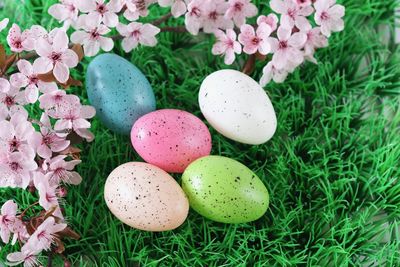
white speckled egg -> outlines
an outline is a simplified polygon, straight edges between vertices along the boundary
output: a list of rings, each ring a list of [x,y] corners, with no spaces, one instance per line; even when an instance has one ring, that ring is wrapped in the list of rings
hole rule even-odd
[[[180,226],[186,220],[189,209],[189,205],[187,197],[177,182],[168,173],[157,167],[146,163],[136,162],[132,162],[121,165],[111,173],[106,181],[104,195],[106,203],[111,212],[119,219],[126,224],[137,229],[156,232],[172,230]]]
[[[199,102],[202,113],[210,124],[220,133],[228,138],[242,143],[256,145],[262,144],[270,140],[276,131],[277,123],[276,115],[274,109],[270,100],[263,88],[253,79],[247,75],[238,71],[232,70],[220,70],[209,75],[202,83],[199,94]]]

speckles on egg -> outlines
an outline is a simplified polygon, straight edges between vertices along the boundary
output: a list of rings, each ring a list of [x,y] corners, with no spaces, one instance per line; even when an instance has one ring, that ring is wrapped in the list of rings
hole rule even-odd
[[[211,148],[211,135],[206,125],[197,117],[185,111],[170,109],[165,109],[150,113],[142,117],[134,124],[131,134],[132,145],[139,154],[145,161],[161,168],[166,171],[176,173],[182,173],[190,163],[199,158],[210,154]]]
[[[189,199],[190,204],[192,208],[202,215],[214,221],[226,223],[242,223],[256,220],[262,216],[267,210],[269,203],[269,195],[265,186],[262,182],[252,171],[242,164],[234,160],[225,157],[217,156],[208,156],[199,159],[192,163],[185,171],[182,178],[182,186]]]
[[[185,220],[188,214],[189,206],[188,201],[184,193],[178,184],[169,174],[155,166],[146,163],[132,162],[120,166],[111,173],[106,182],[104,195],[106,203],[110,210],[116,217],[129,226],[142,230],[149,231],[166,231],[174,229],[180,226]]]
[[[223,135],[233,140],[247,144],[251,144],[256,145],[264,143],[271,139],[275,132],[277,125],[277,121],[274,109],[269,98],[261,86],[254,80],[250,77],[240,72],[233,70],[222,70],[213,73],[204,80],[201,86],[199,94],[199,102],[202,113],[210,124],[219,132]]]
[[[110,54],[103,54],[96,57],[89,65],[86,77],[86,86],[90,102],[96,109],[98,118],[110,129],[118,133],[129,134],[133,124],[141,116],[155,110],[156,105],[153,91],[150,84],[141,71],[128,61],[118,55]]]

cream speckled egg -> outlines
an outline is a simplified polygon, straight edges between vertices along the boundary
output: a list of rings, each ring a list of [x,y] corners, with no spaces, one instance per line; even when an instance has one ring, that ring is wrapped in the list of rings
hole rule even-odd
[[[115,169],[109,176],[106,182],[104,194],[106,203],[110,210],[116,217],[129,226],[142,230],[158,232],[171,230],[177,228],[186,220],[189,209],[189,205],[187,197],[177,182],[169,174],[157,167],[146,163],[136,162],[130,162],[122,165]]]
[[[238,71],[232,70],[220,70],[209,75],[202,83],[199,94],[199,102],[202,113],[210,124],[220,133],[228,138],[242,143],[256,145],[262,144],[271,139],[275,132],[277,127],[277,119],[274,109],[270,100],[263,88],[253,79],[247,75]]]

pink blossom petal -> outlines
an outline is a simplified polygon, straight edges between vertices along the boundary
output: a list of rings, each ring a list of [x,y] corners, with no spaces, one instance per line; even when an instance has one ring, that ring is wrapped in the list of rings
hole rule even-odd
[[[68,66],[63,63],[58,62],[55,66],[53,72],[54,75],[58,82],[59,81],[61,83],[65,83],[68,81],[70,73]]]
[[[9,20],[10,19],[6,18],[0,21],[0,32],[4,30],[7,26],[9,22]]]
[[[91,106],[87,106],[85,105],[81,107],[80,116],[81,117],[87,119],[93,118],[95,116],[96,112],[95,108]]]
[[[74,131],[76,132],[76,133],[83,138],[86,139],[87,142],[92,142],[94,139],[94,134],[92,133],[87,129],[78,129]]]
[[[18,70],[23,74],[27,76],[31,76],[34,73],[32,64],[29,61],[22,59],[17,62],[17,64]]]
[[[286,53],[285,53],[280,50],[279,50],[274,53],[272,61],[273,61],[273,63],[277,69],[284,69],[287,63],[287,57]]]
[[[38,55],[42,57],[47,57],[51,54],[52,50],[52,48],[48,41],[43,38],[39,38],[39,40],[37,40],[35,47],[35,49]],[[35,70],[35,67],[34,68]]]
[[[4,203],[1,209],[1,214],[4,215],[11,216],[15,216],[17,213],[18,206],[17,205],[13,200],[8,200],[8,201]]]
[[[85,40],[90,38],[90,34],[84,31],[76,31],[72,33],[71,37],[71,41],[75,44],[82,44],[86,41]]]
[[[286,7],[283,1],[279,0],[271,0],[270,5],[271,9],[277,13],[282,14],[286,12]]]
[[[59,4],[55,4],[49,7],[48,13],[53,17],[60,21],[62,21],[66,20],[69,16],[68,11],[65,5]]]
[[[72,160],[70,161],[64,162],[64,164],[63,165],[66,170],[71,171],[78,165],[83,161],[79,160]]]
[[[2,139],[5,141],[11,140],[14,136],[15,133],[14,128],[9,121],[1,121],[0,124],[0,139]]]
[[[17,73],[12,75],[11,75],[10,79],[11,85],[15,87],[20,88],[26,87],[28,85],[29,81],[27,77],[21,73]],[[0,86],[1,88],[1,84]]]
[[[43,74],[47,73],[53,69],[53,62],[49,59],[45,57],[41,57],[37,59],[34,62],[33,66],[37,73],[39,74]]]
[[[138,42],[135,38],[129,37],[123,39],[121,44],[124,51],[128,53],[129,52],[136,48],[138,46]]]
[[[95,10],[96,8],[96,2],[93,0],[87,0],[83,1],[79,0],[81,1],[77,1],[77,5],[80,11],[84,13],[88,13]]]
[[[53,39],[53,43],[52,46],[54,51],[60,53],[65,51],[68,49],[68,45],[69,41],[67,34],[62,30],[58,30],[55,35]]]
[[[224,62],[226,65],[231,65],[235,60],[235,52],[231,49],[227,51],[226,50]]]
[[[171,12],[174,17],[177,18],[183,15],[187,11],[186,4],[181,0],[176,0],[174,4],[172,5]]]
[[[107,12],[104,16],[103,18],[104,24],[108,26],[113,28],[118,24],[119,20],[118,16],[115,13],[111,12]]]
[[[300,16],[299,16],[296,21],[295,23],[297,28],[301,30],[310,30],[312,27],[308,19],[304,17]]]
[[[72,122],[69,120],[65,120],[61,119],[63,120],[58,120],[55,124],[54,129],[57,131],[62,131],[68,129],[72,129]]]
[[[73,121],[73,128],[74,130],[79,129],[87,129],[91,127],[90,121],[89,123],[87,120],[83,119],[77,119]]]
[[[279,40],[284,41],[290,40],[289,39],[291,35],[291,31],[293,30],[282,27],[279,27],[277,34],[279,39]]]
[[[48,146],[44,145],[40,145],[37,150],[38,155],[44,159],[48,159],[51,158],[52,154],[52,152],[50,148]]]
[[[341,5],[335,5],[329,9],[329,14],[334,17],[338,18],[342,18],[345,14],[345,7]]]
[[[32,86],[28,86],[25,90],[25,95],[27,102],[32,104],[37,102],[39,96],[39,92],[38,88],[34,85],[30,85]]]
[[[48,83],[41,81],[39,81],[38,86],[39,90],[43,93],[48,93],[53,92],[58,90],[57,84],[54,82]]]
[[[69,49],[62,54],[62,60],[65,65],[70,68],[73,68],[77,66],[79,62],[79,58],[78,56],[73,50]]]
[[[94,56],[98,54],[100,50],[100,42],[96,41],[91,41],[84,44],[84,51],[86,56],[90,57]]]
[[[10,85],[9,81],[3,78],[0,78],[0,92],[7,93],[10,89]]]
[[[100,45],[102,49],[103,50],[107,52],[111,51],[112,50],[114,46],[114,41],[110,38],[102,37],[101,36],[99,40],[100,44]]]
[[[286,15],[282,15],[281,18],[281,27],[285,28],[289,30],[292,30],[295,24],[295,22],[290,16]]]
[[[53,142],[51,146],[51,150],[55,152],[60,152],[66,149],[67,149],[70,144],[70,141],[61,139],[61,140]]]
[[[68,176],[68,180],[66,181],[65,182],[72,185],[78,185],[82,182],[82,178],[79,173],[75,172],[71,172]]]
[[[307,35],[301,32],[297,32],[292,35],[288,41],[288,43],[289,45],[299,49],[303,47],[307,40]]]

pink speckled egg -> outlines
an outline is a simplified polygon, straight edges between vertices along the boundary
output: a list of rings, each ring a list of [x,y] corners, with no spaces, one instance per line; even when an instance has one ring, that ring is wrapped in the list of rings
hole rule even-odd
[[[211,135],[206,125],[197,117],[185,111],[170,109],[165,109],[153,112],[146,115],[137,120],[132,129],[131,134],[131,140],[134,148],[145,161],[159,167],[167,172],[178,173],[183,173],[187,166],[198,158],[209,155],[211,151]]]

